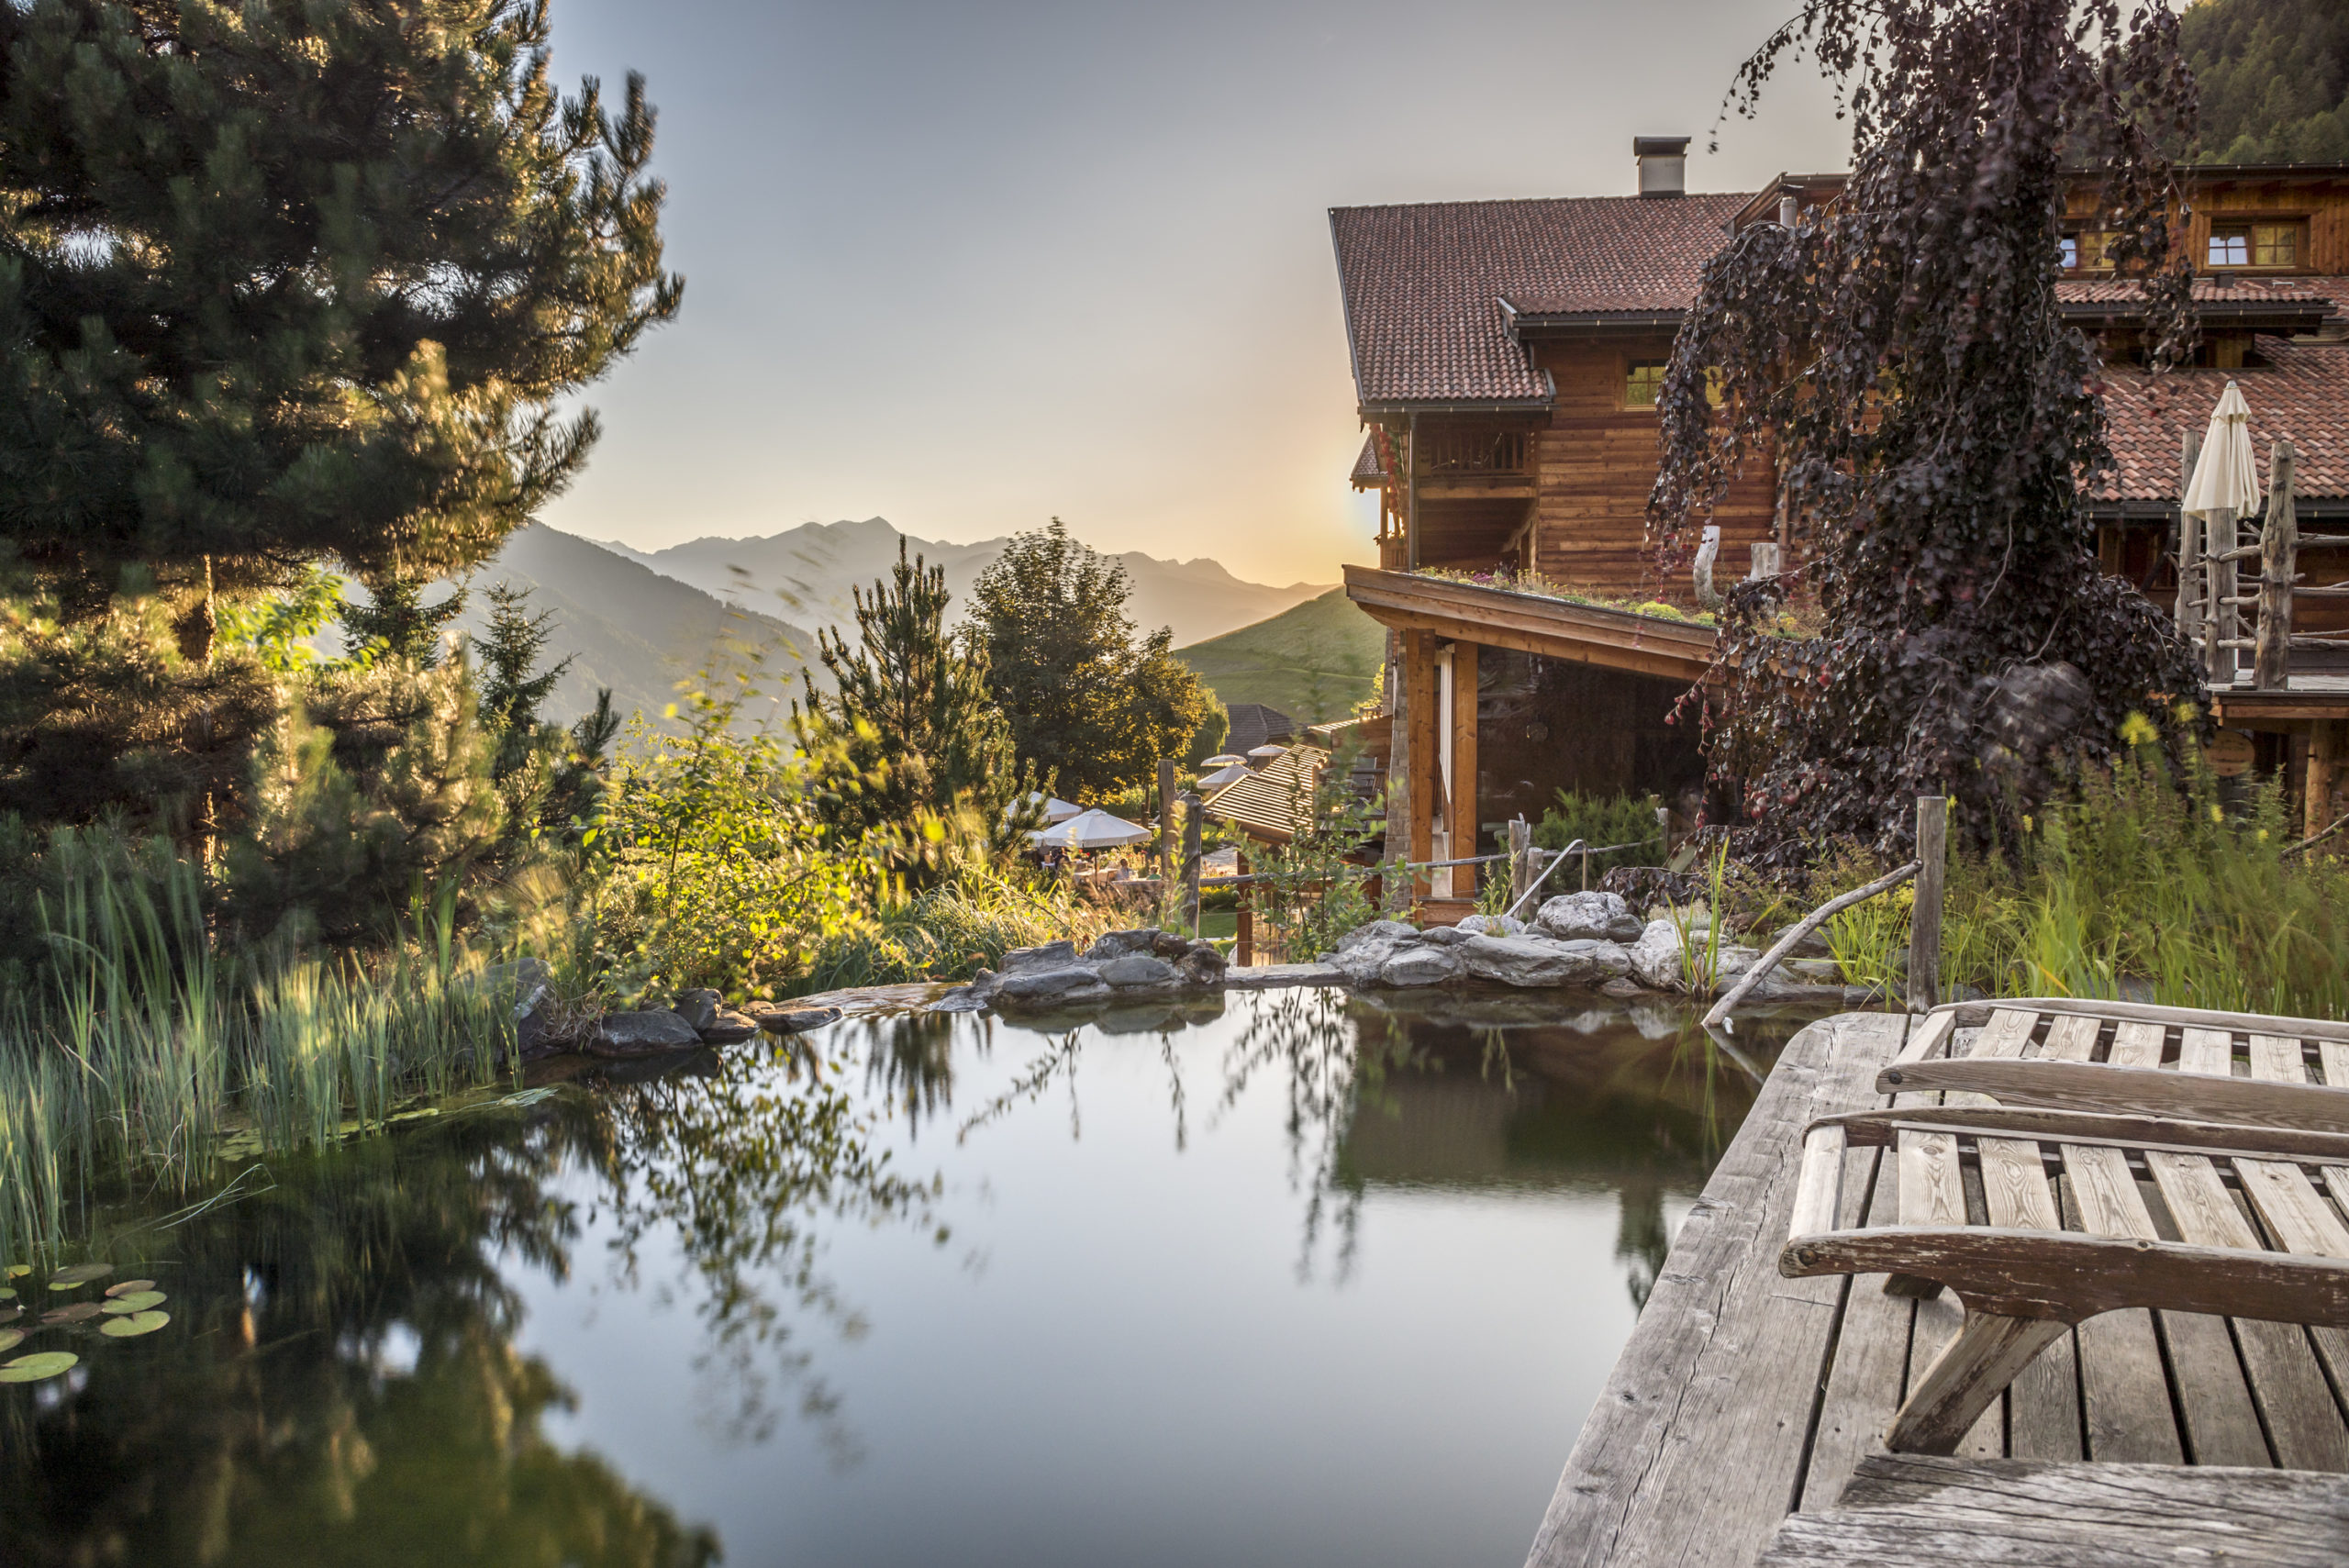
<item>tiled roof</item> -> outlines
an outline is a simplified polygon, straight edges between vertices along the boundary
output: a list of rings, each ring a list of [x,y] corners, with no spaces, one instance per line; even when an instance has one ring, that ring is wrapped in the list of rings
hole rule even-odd
[[[2103,501],[2174,503],[2178,493],[2181,438],[2187,428],[2203,429],[2228,380],[2235,380],[2251,409],[2250,430],[2264,486],[2271,442],[2288,437],[2297,451],[2296,490],[2309,499],[2349,500],[2349,344],[2312,346],[2262,336],[2254,339],[2257,356],[2271,362],[2235,370],[2192,368],[2156,376],[2132,370],[2108,371],[2106,402],[2110,440],[2119,466],[2118,478],[2096,496]],[[2349,289],[2349,278],[2310,281]]]
[[[1596,197],[1442,203],[1331,209],[1330,216],[1359,401],[1370,406],[1418,403],[1548,400],[1553,389],[1511,335],[1501,299],[1523,313],[1567,315],[1673,311],[1684,308],[1693,297],[1700,267],[1722,244],[1730,218],[1748,198],[1741,194],[1668,197]]]
[[[1387,477],[1384,471],[1376,447],[1376,437],[1375,433],[1366,438],[1351,475],[1351,482],[1355,488],[1371,488],[1384,484]]]
[[[2342,284],[2349,280],[2307,277],[2261,279],[2229,275],[2199,276],[2192,281],[2192,297],[2199,303],[2299,303],[2332,300],[2337,296],[2320,285]],[[2118,277],[2064,279],[2056,283],[2058,298],[2063,303],[2134,303],[2140,298],[2141,285],[2136,280]]]
[[[1289,716],[1267,706],[1242,702],[1226,706],[1230,725],[1226,743],[1230,749],[1242,754],[1266,744],[1285,742],[1296,732],[1296,723]]]
[[[1259,771],[1234,782],[1203,802],[1206,815],[1259,840],[1286,842],[1299,828],[1309,827],[1315,788],[1329,754],[1309,745],[1297,745]]]

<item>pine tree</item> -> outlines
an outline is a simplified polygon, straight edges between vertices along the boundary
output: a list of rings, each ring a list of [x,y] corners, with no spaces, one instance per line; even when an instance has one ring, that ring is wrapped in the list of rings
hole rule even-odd
[[[2237,163],[2349,161],[2349,13],[2335,0],[2209,0],[2188,7],[2180,17],[2180,44],[2195,73],[2201,100],[2197,157],[2201,161]]]
[[[661,269],[660,183],[646,177],[653,118],[634,76],[615,120],[592,83],[568,100],[550,85],[545,0],[431,0],[382,6],[262,0],[228,7],[165,0],[30,0],[0,7],[0,533],[52,587],[67,620],[98,614],[125,563],[139,562],[196,617],[207,580],[223,591],[284,584],[330,554],[378,588],[394,573],[439,574],[481,559],[577,472],[597,431],[592,413],[559,421],[555,401],[596,379],[679,305],[682,283]]]
[[[528,612],[529,590],[501,582],[487,590],[492,606],[488,634],[480,647],[484,671],[481,702],[482,717],[501,736],[498,773],[501,778],[513,771],[540,728],[539,709],[573,662],[568,657],[542,670],[538,663],[551,635],[547,628],[552,611]]]
[[[1057,517],[1044,528],[1017,536],[974,585],[968,637],[985,651],[996,697],[1008,717],[1019,758],[1057,778],[1062,791],[1082,796],[1109,793],[1152,776],[1158,758],[1186,755],[1195,736],[1211,723],[1217,704],[1194,673],[1171,655],[1172,631],[1163,628],[1137,642],[1134,624],[1125,610],[1131,588],[1121,566],[1071,538]]]
[[[891,579],[853,594],[861,640],[854,649],[829,628],[818,632],[818,653],[837,689],[827,695],[806,672],[804,706],[795,706],[794,726],[823,784],[827,819],[846,838],[880,835],[898,841],[901,860],[921,863],[936,858],[919,851],[921,842],[979,842],[995,851],[1017,846],[1021,829],[1041,825],[1036,771],[1016,762],[1010,729],[991,693],[985,651],[947,631],[944,573],[907,555],[904,541]]]
[[[386,660],[425,671],[438,668],[442,659],[444,629],[462,613],[468,595],[462,587],[442,600],[428,605],[422,599],[425,584],[404,573],[381,584],[372,592],[370,604],[345,603],[340,617],[356,657]]]

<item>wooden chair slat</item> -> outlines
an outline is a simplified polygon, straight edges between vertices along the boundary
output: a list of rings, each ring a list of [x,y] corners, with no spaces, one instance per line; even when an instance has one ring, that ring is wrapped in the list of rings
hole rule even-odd
[[[2302,1254],[2349,1259],[2349,1230],[2299,1166],[2291,1162],[2241,1159],[2232,1162],[2254,1207],[2284,1250]]]
[[[1985,1201],[1991,1226],[2059,1230],[2063,1227],[2046,1178],[2038,1143],[2032,1140],[1984,1138],[1977,1142]]]
[[[2166,1030],[2164,1024],[2125,1020],[2117,1024],[2108,1061],[2112,1066],[2157,1068],[2161,1065]]]
[[[1956,1137],[1946,1134],[1903,1134],[1899,1138],[1897,1173],[1899,1224],[1906,1226],[1961,1226],[1968,1223]]]
[[[2225,1029],[2189,1027],[2181,1030],[2181,1050],[2177,1071],[2202,1075],[2227,1076],[2232,1074],[2233,1051],[2232,1034]]]
[[[2085,1015],[2064,1015],[2052,1018],[2039,1054],[2043,1059],[2091,1062],[2102,1020]]]
[[[2332,1086],[2349,1086],[2349,1042],[2324,1040],[2317,1042],[2325,1083]]]
[[[2210,1160],[2199,1155],[2151,1152],[2144,1157],[2184,1240],[2196,1245],[2259,1250],[2260,1240],[2248,1225]]]
[[[2063,1144],[2058,1146],[2069,1181],[2069,1193],[2086,1232],[2124,1239],[2158,1240],[2160,1236],[2121,1150],[2113,1147]]]
[[[2021,1057],[2029,1046],[2039,1015],[2033,1011],[2001,1007],[1993,1011],[1989,1021],[1976,1042],[1972,1055],[1976,1057]]]
[[[2300,1042],[2297,1038],[2254,1033],[2248,1037],[2251,1077],[2261,1081],[2305,1084],[2309,1077]]]

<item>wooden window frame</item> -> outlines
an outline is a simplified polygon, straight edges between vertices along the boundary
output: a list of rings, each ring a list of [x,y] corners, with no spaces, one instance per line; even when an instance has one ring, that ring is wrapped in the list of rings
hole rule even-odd
[[[2309,250],[2310,224],[2308,214],[2257,213],[2254,214],[2214,214],[2209,223],[2199,263],[2202,270],[2234,274],[2288,275],[2310,272]],[[2288,263],[2260,263],[2254,257],[2254,230],[2262,226],[2286,227],[2294,232],[2294,260]],[[2224,235],[2241,231],[2244,240],[2246,261],[2240,263],[2210,261],[2211,247]]]
[[[2081,276],[2112,274],[2118,270],[2110,256],[2110,249],[2116,237],[2113,230],[2081,227],[2065,228],[2060,239],[2072,244],[2074,260],[2061,268],[2066,275]],[[2101,235],[2105,243],[2098,249],[2098,261],[2093,265],[2083,265],[2079,259],[2085,248],[2084,243],[2089,235]]]
[[[1669,354],[1660,359],[1625,353],[1618,356],[1619,367],[1617,384],[1619,406],[1625,411],[1654,414],[1659,412],[1663,374],[1669,363]],[[1631,376],[1635,369],[1643,365],[1653,365],[1656,370],[1656,399],[1644,403],[1633,402],[1631,395]]]

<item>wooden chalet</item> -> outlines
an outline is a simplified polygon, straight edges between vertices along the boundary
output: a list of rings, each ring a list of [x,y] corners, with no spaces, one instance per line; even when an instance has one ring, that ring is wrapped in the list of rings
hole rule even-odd
[[[1687,193],[1685,138],[1635,140],[1636,195],[1335,208],[1330,215],[1360,417],[1369,431],[1351,482],[1380,496],[1379,566],[1345,569],[1349,596],[1389,629],[1389,851],[1423,863],[1488,851],[1501,819],[1540,816],[1558,789],[1651,794],[1693,805],[1704,777],[1694,723],[1674,723],[1674,708],[1709,667],[1712,631],[1687,619],[1694,583],[1658,580],[1644,548],[1647,499],[1658,469],[1656,397],[1673,339],[1705,262],[1737,230],[1837,198],[1842,175],[1787,175],[1759,193]],[[2082,223],[2066,235],[2063,309],[2102,344],[2118,479],[2091,500],[2106,567],[2174,596],[2181,438],[2202,428],[2229,378],[2249,399],[2261,463],[2277,437],[2297,447],[2299,527],[2319,538],[2349,532],[2349,165],[2198,168],[2184,242],[2196,259],[2205,341],[2198,366],[2155,378],[2142,370],[2142,304],[2102,261],[2102,236]],[[2286,688],[2256,692],[2218,677],[2207,696],[2222,723],[2254,732],[2261,767],[2289,767],[2313,822],[2332,820],[2336,775],[2349,775],[2349,651],[2298,646]],[[1784,548],[1773,473],[1760,462],[1722,499],[1715,575],[1724,587]],[[2349,628],[2344,551],[2309,549],[2297,629],[2315,636]],[[1436,871],[1417,884],[1435,917],[1464,911],[1474,883]],[[1532,578],[1572,597],[1521,591]]]

